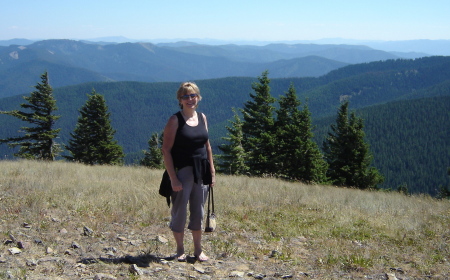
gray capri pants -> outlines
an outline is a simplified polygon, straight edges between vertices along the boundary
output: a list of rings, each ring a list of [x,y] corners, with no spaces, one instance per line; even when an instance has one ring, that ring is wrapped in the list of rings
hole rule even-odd
[[[201,230],[204,214],[204,206],[207,195],[207,186],[202,184],[201,180],[197,183],[194,182],[193,166],[188,166],[181,169],[177,172],[177,176],[182,184],[183,190],[178,192],[172,192],[172,204],[171,215],[172,217],[170,225],[171,230],[179,233],[184,232],[187,216],[187,205],[189,201],[189,209],[190,213],[188,229],[195,231]]]

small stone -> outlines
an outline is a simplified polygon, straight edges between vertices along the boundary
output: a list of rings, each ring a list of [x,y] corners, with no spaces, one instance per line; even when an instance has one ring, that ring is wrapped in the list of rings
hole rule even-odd
[[[17,241],[14,235],[10,234],[9,235],[10,240],[11,238],[12,243],[16,243]]]
[[[64,228],[60,230],[59,233],[63,234],[67,234],[69,232]]]
[[[96,280],[113,280],[118,279],[112,275],[103,273],[97,273],[94,277],[93,279]]]
[[[109,252],[113,252],[113,253],[117,252],[117,248],[113,247],[106,247],[108,248],[104,248],[103,251]]]
[[[388,280],[398,280],[398,278],[394,275],[396,274],[388,273],[386,275]]]
[[[264,274],[256,274],[252,276],[256,279],[263,279],[267,276]]]
[[[29,223],[24,222],[22,225],[24,228],[28,228],[28,229],[32,227]]]
[[[143,271],[135,264],[132,264],[129,269],[130,272],[135,275],[143,275]]]
[[[34,242],[39,245],[43,245],[43,244],[42,240],[38,239],[35,239]]]
[[[18,245],[17,243],[19,249],[25,249],[25,250],[30,248],[31,246],[32,245],[28,242],[24,242],[20,241],[19,243],[18,241]]]
[[[54,250],[52,248],[48,247],[46,249],[46,253],[49,254],[53,254]]]
[[[117,239],[120,241],[127,241],[127,238],[122,236],[118,236]]]
[[[38,262],[34,259],[30,259],[26,261],[27,266],[37,266],[38,264]]]
[[[194,266],[194,270],[202,274],[206,273],[205,272],[205,269],[201,268],[203,267],[198,266]]]
[[[8,249],[8,251],[13,255],[20,254],[22,252],[19,248],[15,247]]]
[[[84,226],[83,230],[83,234],[86,236],[92,236],[94,232],[93,230],[86,226]]]
[[[243,278],[245,274],[244,272],[240,271],[232,271],[229,276],[230,277],[238,277]]]
[[[73,241],[71,245],[71,248],[76,249],[78,249],[82,247],[75,241]]]
[[[281,256],[281,253],[280,252],[276,250],[272,250],[272,251],[269,257],[272,258]]]
[[[164,244],[168,243],[168,239],[165,239],[167,238],[161,236],[157,236],[156,238],[156,242],[157,241]]]

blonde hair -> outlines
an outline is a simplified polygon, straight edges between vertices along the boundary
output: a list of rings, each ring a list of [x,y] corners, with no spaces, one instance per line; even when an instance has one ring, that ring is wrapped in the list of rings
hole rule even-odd
[[[187,94],[193,94],[193,93],[198,95],[198,101],[201,101],[202,97],[200,93],[200,91],[197,85],[193,82],[186,82],[182,83],[177,91],[177,99],[179,102],[180,107],[182,110],[182,105],[180,101],[182,96],[186,95]]]

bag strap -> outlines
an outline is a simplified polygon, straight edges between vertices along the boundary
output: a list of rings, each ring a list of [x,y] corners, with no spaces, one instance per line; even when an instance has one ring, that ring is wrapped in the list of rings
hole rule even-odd
[[[214,203],[213,186],[212,188],[210,184],[208,187],[208,214],[207,214],[209,218],[210,212],[210,207],[212,201],[212,213],[215,213],[214,207]]]

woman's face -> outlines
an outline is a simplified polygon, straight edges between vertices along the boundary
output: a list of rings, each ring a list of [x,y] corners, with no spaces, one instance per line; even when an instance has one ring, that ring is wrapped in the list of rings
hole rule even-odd
[[[192,92],[184,95],[180,97],[180,102],[183,106],[183,108],[190,108],[194,109],[197,107],[198,103],[198,94]]]

